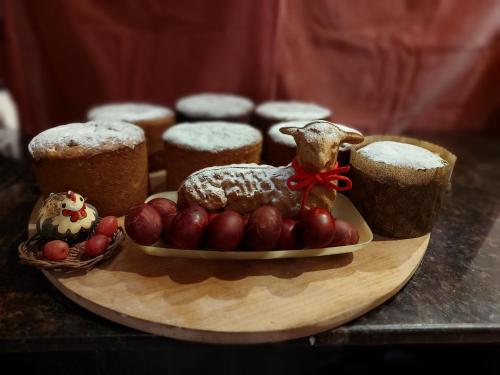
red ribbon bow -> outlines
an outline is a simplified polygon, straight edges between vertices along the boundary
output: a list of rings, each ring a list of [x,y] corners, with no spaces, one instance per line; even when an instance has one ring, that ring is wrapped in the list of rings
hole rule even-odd
[[[65,216],[69,216],[71,217],[70,221],[73,222],[75,222],[79,220],[80,216],[84,219],[87,215],[86,210],[86,204],[84,203],[80,210],[75,211],[67,209],[65,209],[62,211],[62,215]]]
[[[350,171],[350,166],[339,167],[337,162],[332,169],[328,171],[316,173],[315,174],[307,171],[301,167],[295,157],[292,162],[292,165],[296,173],[287,179],[287,187],[291,190],[299,190],[306,189],[302,195],[300,212],[302,213],[309,194],[312,189],[315,185],[320,185],[326,188],[338,191],[344,191],[352,189],[352,182],[348,177],[340,175],[342,173],[346,173]],[[346,182],[346,186],[340,187],[336,184],[332,182],[336,180],[341,180]]]

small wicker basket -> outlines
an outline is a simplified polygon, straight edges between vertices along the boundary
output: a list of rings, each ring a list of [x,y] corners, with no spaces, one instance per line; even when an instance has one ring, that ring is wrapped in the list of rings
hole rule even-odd
[[[21,263],[45,269],[48,269],[59,272],[69,272],[88,271],[93,268],[98,264],[112,257],[118,252],[119,246],[125,236],[123,230],[120,226],[115,233],[108,247],[104,253],[95,257],[89,257],[84,253],[85,241],[80,242],[70,247],[68,255],[64,260],[58,261],[52,261],[45,258],[43,254],[42,245],[39,235],[35,234],[26,241],[21,243],[18,248],[19,259]]]

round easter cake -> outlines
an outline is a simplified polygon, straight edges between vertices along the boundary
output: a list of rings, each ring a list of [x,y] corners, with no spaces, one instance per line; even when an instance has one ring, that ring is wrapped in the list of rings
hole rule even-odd
[[[113,103],[99,106],[92,108],[87,115],[89,121],[100,120],[121,121],[135,124],[144,130],[147,142],[149,171],[153,171],[163,169],[164,165],[164,150],[162,142],[162,133],[169,127],[174,124],[176,119],[174,112],[167,107],[145,103]]]
[[[444,193],[448,189],[456,157],[450,152],[442,147],[426,142],[407,137],[389,136],[368,136],[362,144],[351,147],[351,169],[350,176],[354,188],[348,193],[350,198],[375,233],[388,236],[402,238],[418,237],[430,232],[439,210]]]
[[[164,133],[163,138],[166,152],[165,165],[167,172],[167,190],[176,190],[184,179],[192,173],[203,168],[220,165],[243,163],[259,163],[262,146],[262,135],[257,129],[245,124],[225,122],[197,122],[195,123],[184,123],[173,126]]]
[[[247,98],[240,96],[226,94],[208,93],[201,93],[183,97],[178,100],[175,106],[179,122],[210,121],[249,122],[251,114],[254,108],[253,102]]]
[[[55,127],[44,131],[33,138],[29,144],[29,151],[34,160],[35,172],[43,197],[48,197],[50,193],[54,193],[71,190],[79,192],[97,207],[101,215],[123,215],[130,206],[143,202],[147,195],[148,181],[147,152],[144,131],[139,127],[129,123],[114,121],[92,121],[85,123],[74,123]]]
[[[281,122],[299,120],[329,120],[331,116],[331,112],[328,108],[312,103],[296,101],[270,101],[259,104],[255,111],[255,115],[253,121],[254,125],[263,131],[266,131],[272,125]]]

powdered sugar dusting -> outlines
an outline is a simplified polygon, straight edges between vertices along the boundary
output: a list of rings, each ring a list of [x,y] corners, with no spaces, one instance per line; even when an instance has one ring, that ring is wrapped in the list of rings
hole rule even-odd
[[[380,162],[390,165],[421,170],[443,167],[448,163],[438,155],[424,148],[410,144],[391,141],[380,141],[378,142],[374,142],[358,150],[359,153],[373,161]]]
[[[203,202],[206,209],[235,209],[231,202],[236,202],[239,212],[253,212],[259,205],[266,204],[273,205],[285,214],[292,216],[298,212],[300,205],[300,192],[291,190],[286,187],[286,181],[295,172],[291,166],[279,167],[272,167],[267,165],[247,164],[234,164],[223,166],[209,167],[196,172],[189,176],[184,182],[180,190],[188,195],[187,199],[196,202]]]
[[[257,107],[256,112],[260,116],[280,121],[297,120],[308,120],[325,119],[331,115],[331,111],[324,107],[315,104],[295,101],[270,101],[262,104]]]
[[[309,123],[311,123],[311,120],[302,120],[300,121],[292,121],[282,122],[271,126],[268,132],[269,137],[275,142],[290,147],[296,147],[296,143],[294,138],[290,135],[281,133],[279,129],[286,127],[303,127]],[[344,125],[335,123],[335,125],[345,132],[353,132],[358,134],[362,134],[357,130],[352,128]],[[322,123],[325,125],[330,126],[332,125]]]
[[[204,122],[184,123],[176,125],[168,129],[163,135],[164,141],[185,148],[199,151],[216,152],[227,150],[232,150],[262,142],[262,135],[258,130],[248,125],[237,123],[212,121],[214,122]]]
[[[304,134],[307,143],[312,144],[321,143],[317,140],[323,138],[327,134],[341,134],[336,127],[332,126],[330,123],[322,121],[318,121],[308,126],[307,130]]]
[[[173,111],[166,107],[144,103],[116,103],[114,104],[108,104],[95,107],[90,110],[87,115],[89,120],[112,120],[132,122],[152,120],[173,116]]]
[[[181,112],[191,117],[210,118],[216,119],[218,118],[237,117],[247,114],[253,110],[254,105],[252,101],[244,97],[225,94],[202,93],[184,97],[178,100],[176,104],[176,109]]]
[[[137,126],[125,122],[113,121],[93,121],[85,123],[73,123],[52,128],[42,132],[32,139],[28,147],[31,154],[35,158],[43,154],[53,151],[62,151],[77,146],[87,149],[98,150],[103,149],[108,149],[110,145],[126,146],[132,148],[145,141],[144,131]]]

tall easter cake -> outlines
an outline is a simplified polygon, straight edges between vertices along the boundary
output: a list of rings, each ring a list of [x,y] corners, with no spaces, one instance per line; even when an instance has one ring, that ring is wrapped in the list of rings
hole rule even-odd
[[[439,210],[443,196],[449,185],[456,158],[451,152],[434,144],[407,137],[389,136],[368,136],[363,143],[351,147],[351,169],[349,177],[352,181],[353,189],[348,193],[350,198],[375,233],[392,237],[405,238],[417,237],[430,232]]]
[[[137,126],[128,123],[112,121],[94,121],[85,123],[75,123],[54,127],[43,132],[34,137],[29,144],[29,150],[34,160],[35,173],[39,183],[43,197],[48,197],[50,193],[72,190],[80,193],[95,205],[102,216],[111,215],[122,216],[130,206],[143,202],[147,196],[148,181],[147,152],[144,131]]]
[[[228,122],[198,122],[178,124],[172,127],[165,132],[163,136],[166,151],[165,166],[167,173],[167,190],[176,190],[184,179],[192,173],[203,168],[220,165],[242,163],[259,163],[262,146],[262,135],[258,130],[248,125]]]
[[[88,120],[94,121],[97,120],[122,121],[134,124],[140,127],[144,130],[147,142],[149,171],[159,170],[164,168],[164,150],[162,142],[162,133],[169,127],[175,123],[175,115],[173,111],[166,107],[144,103],[117,103],[98,106],[91,109],[87,114]]]

